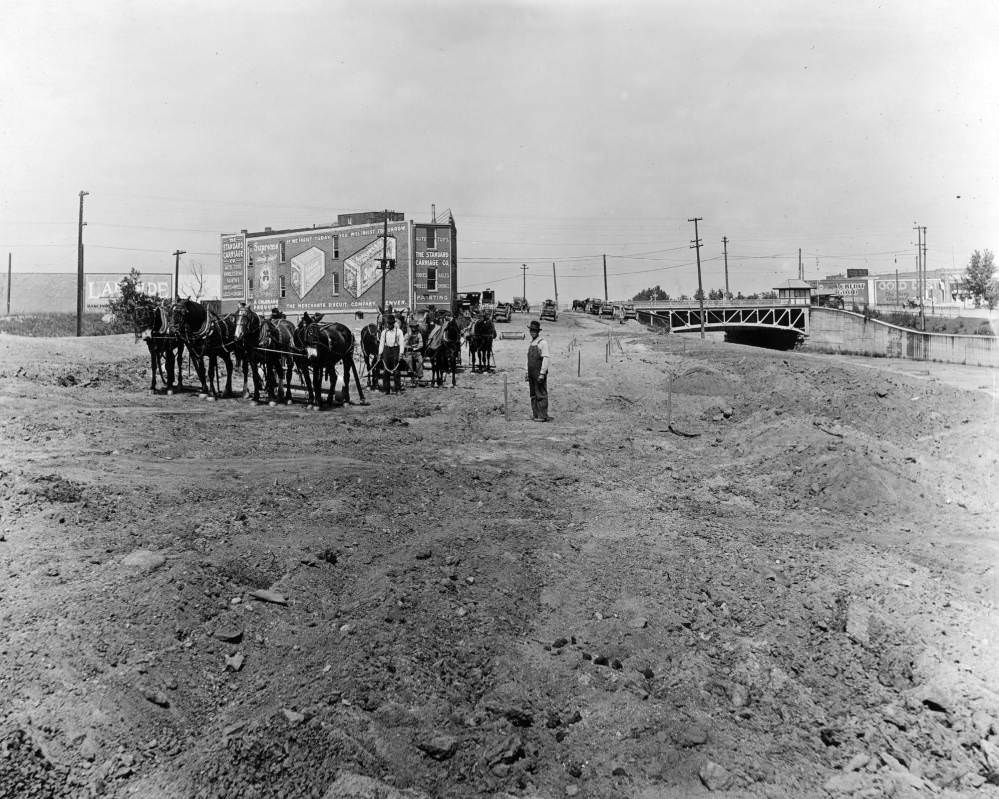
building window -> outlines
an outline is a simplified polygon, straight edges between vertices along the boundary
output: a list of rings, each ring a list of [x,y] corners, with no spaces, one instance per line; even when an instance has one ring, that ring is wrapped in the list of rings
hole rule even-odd
[[[254,291],[253,290],[253,278],[252,276],[248,278],[248,287],[250,292]]]
[[[285,299],[286,295],[286,279],[283,275],[279,277],[279,283],[280,297]]]
[[[286,242],[282,240],[279,243],[280,263],[286,263]]]
[[[432,250],[436,249],[436,228],[426,228],[426,247],[428,250]]]
[[[427,272],[427,279],[426,288],[428,292],[432,292],[437,291],[437,269],[433,267],[428,267]]]
[[[340,283],[341,277],[338,272],[334,271],[332,274],[333,285],[332,292],[333,295],[340,295]]]
[[[332,259],[339,259],[339,238],[336,234],[333,237],[333,246]]]

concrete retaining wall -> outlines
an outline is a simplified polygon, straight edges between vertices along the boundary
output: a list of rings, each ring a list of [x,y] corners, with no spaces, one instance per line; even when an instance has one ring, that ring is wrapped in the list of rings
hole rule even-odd
[[[848,311],[823,308],[812,308],[810,314],[810,331],[805,343],[800,347],[801,351],[824,352],[935,361],[970,365],[999,367],[999,342],[993,337],[924,333],[903,328]]]

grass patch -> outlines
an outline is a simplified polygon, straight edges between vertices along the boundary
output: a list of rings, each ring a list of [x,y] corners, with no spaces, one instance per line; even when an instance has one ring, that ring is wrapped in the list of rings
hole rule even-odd
[[[63,337],[76,335],[76,313],[40,313],[38,314],[23,314],[0,317],[0,332],[12,335],[35,337]],[[82,322],[82,335],[89,336],[114,335],[133,331],[128,322],[117,321],[109,323],[102,321],[101,315],[96,313],[84,314]]]

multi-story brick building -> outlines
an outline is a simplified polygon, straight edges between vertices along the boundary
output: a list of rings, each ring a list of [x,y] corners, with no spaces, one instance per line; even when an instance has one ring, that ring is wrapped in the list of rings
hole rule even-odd
[[[275,307],[294,317],[305,312],[361,316],[366,312],[375,313],[382,306],[416,310],[452,307],[457,283],[457,234],[453,215],[445,222],[418,222],[406,220],[403,213],[378,211],[339,215],[336,223],[328,226],[225,234],[221,237],[221,296],[224,312],[244,300],[261,313]],[[383,256],[391,268],[382,270]]]

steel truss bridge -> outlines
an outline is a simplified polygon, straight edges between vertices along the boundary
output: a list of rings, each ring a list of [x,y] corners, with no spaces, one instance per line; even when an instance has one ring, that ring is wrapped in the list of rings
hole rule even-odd
[[[799,298],[750,300],[705,301],[703,308],[703,325],[705,330],[717,331],[730,330],[771,330],[793,332],[805,336],[809,335],[809,303]],[[700,331],[702,324],[702,309],[700,303],[696,301],[634,302],[639,321],[674,332]]]

